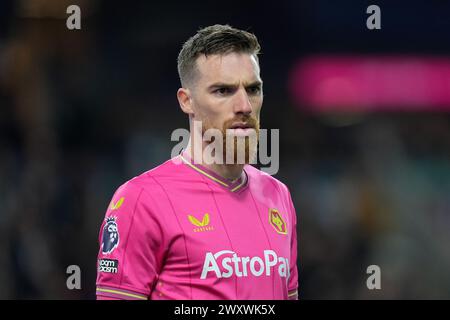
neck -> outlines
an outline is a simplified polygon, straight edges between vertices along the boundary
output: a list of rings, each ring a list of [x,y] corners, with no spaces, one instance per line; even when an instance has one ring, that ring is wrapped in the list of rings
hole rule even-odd
[[[212,171],[220,176],[233,182],[241,177],[244,168],[244,164],[218,164],[214,163],[210,164],[204,163],[203,159],[201,165]],[[191,159],[195,159],[194,156],[194,149],[192,146],[190,139],[188,145],[185,150]],[[203,151],[207,145],[202,145],[201,151],[203,156]]]

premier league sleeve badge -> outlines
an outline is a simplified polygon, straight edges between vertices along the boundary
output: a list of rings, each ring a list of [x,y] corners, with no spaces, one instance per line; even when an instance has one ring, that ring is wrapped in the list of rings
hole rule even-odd
[[[108,254],[112,253],[119,243],[119,232],[116,220],[116,217],[108,217],[106,220],[106,224],[105,224],[103,229],[101,249],[103,254]]]

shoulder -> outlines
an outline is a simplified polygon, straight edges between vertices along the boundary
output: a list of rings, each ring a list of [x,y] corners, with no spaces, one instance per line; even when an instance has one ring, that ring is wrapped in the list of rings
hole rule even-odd
[[[130,179],[121,185],[117,188],[117,192],[127,192],[147,191],[154,192],[161,188],[161,183],[165,183],[168,179],[172,179],[181,173],[182,168],[176,160],[172,158],[159,165],[156,167],[142,173]]]
[[[129,205],[145,202],[149,205],[156,202],[160,203],[164,200],[165,191],[162,185],[167,185],[167,179],[173,179],[173,177],[177,175],[177,170],[180,170],[179,165],[171,159],[150,170],[144,172],[128,180],[115,189],[114,195],[113,195],[109,209],[113,209],[117,210],[119,206],[125,205],[125,201]]]
[[[122,233],[133,228],[134,232],[139,232],[147,234],[161,235],[171,229],[174,224],[173,219],[174,215],[170,214],[173,210],[169,196],[170,192],[166,190],[167,184],[164,179],[172,179],[176,178],[170,173],[179,169],[177,165],[171,162],[171,159],[156,167],[130,179],[118,187],[115,191],[107,208],[105,222],[109,219],[113,219]]]
[[[277,189],[281,193],[285,195],[289,195],[290,193],[288,187],[283,182],[261,170],[258,169],[250,165],[246,165],[245,170],[249,177],[252,182],[250,183],[255,183],[259,185],[264,186],[271,187]]]

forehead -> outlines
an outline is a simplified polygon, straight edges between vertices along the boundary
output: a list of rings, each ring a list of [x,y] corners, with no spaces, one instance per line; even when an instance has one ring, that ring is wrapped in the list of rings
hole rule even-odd
[[[253,55],[245,53],[232,53],[221,55],[212,55],[206,56],[202,55],[197,58],[198,81],[200,84],[207,85],[214,82],[235,83],[242,82],[246,83],[260,80],[260,70],[259,65],[256,59]]]

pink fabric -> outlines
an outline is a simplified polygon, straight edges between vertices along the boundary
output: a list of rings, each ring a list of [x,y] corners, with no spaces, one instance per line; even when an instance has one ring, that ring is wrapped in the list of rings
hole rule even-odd
[[[185,162],[178,156],[122,185],[114,195],[100,230],[99,241],[101,245],[98,256],[103,265],[115,266],[117,269],[103,269],[97,273],[97,295],[128,299],[296,299],[296,292],[298,284],[297,256],[296,213],[287,187],[279,181],[249,165],[245,166],[245,173],[241,179],[233,184],[217,176],[209,176],[205,168],[191,163],[187,158]],[[104,254],[105,248],[112,248],[104,243],[104,228],[107,221],[113,221],[118,231],[118,246]],[[107,240],[110,233],[105,231]]]

